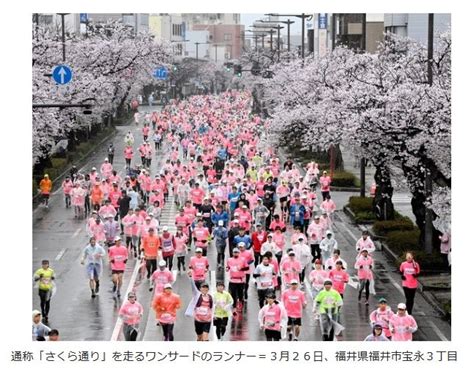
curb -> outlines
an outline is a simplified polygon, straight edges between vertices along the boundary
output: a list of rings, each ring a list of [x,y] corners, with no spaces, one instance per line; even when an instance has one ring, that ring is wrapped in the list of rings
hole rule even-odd
[[[355,223],[354,215],[350,209],[346,205],[344,208],[344,213],[346,213],[361,231],[368,231],[370,236],[374,241],[376,248],[383,252],[392,262],[397,261],[398,257],[388,246],[379,240],[376,239],[380,238],[372,232],[367,226]],[[434,309],[442,316],[447,319],[449,319],[448,315],[440,305],[439,301],[435,297],[429,290],[425,290],[424,285],[418,280],[418,288],[417,290]]]
[[[69,172],[73,165],[77,166],[82,162],[86,160],[93,153],[94,153],[97,148],[106,141],[111,139],[117,134],[118,130],[117,130],[114,125],[114,129],[112,133],[108,135],[92,148],[85,154],[74,163],[70,163],[64,171],[52,181],[53,185],[52,192],[57,188],[55,187],[58,183],[64,179],[64,178]],[[33,208],[37,207],[39,203],[38,202],[41,196],[39,193],[34,196],[32,200],[33,204]]]

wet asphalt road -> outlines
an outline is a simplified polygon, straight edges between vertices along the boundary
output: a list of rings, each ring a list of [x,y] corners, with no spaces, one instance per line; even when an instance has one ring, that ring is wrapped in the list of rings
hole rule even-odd
[[[65,209],[62,193],[58,192],[52,196],[48,210],[41,206],[33,212],[33,247],[32,274],[40,265],[42,259],[48,259],[57,276],[57,292],[51,302],[49,326],[60,330],[62,340],[91,340],[106,341],[111,340],[114,330],[119,328],[117,313],[124,299],[113,298],[111,284],[107,265],[102,276],[100,295],[95,299],[91,299],[84,266],[80,265],[81,253],[88,241],[84,220],[74,219],[73,209]],[[357,303],[357,289],[347,285],[341,322],[346,328],[338,340],[361,341],[370,333],[368,319],[370,312],[377,307],[377,299],[383,295],[394,310],[397,304],[404,301],[399,274],[395,272],[396,267],[388,263],[380,250],[372,254],[376,262],[376,296],[370,296],[370,306]],[[355,276],[354,264],[356,255],[355,246],[356,239],[360,237],[360,231],[351,224],[341,209],[352,193],[336,192],[331,195],[338,207],[334,228],[342,258],[347,261],[349,275]],[[248,301],[242,314],[230,320],[224,340],[238,341],[247,340],[265,340],[263,333],[259,329],[257,319],[259,309],[255,287],[251,279]],[[419,327],[414,340],[435,341],[451,340],[451,328],[421,296],[416,294],[414,315]],[[193,318],[183,316],[191,297],[191,287],[187,273],[176,273],[174,291],[180,295],[183,302],[174,331],[175,340],[186,341],[195,341]],[[153,293],[148,291],[148,282],[135,283],[139,302],[146,308],[140,329],[139,340],[154,341],[162,340],[161,327],[157,327],[154,312],[150,307]],[[124,147],[123,138],[129,129],[135,134],[135,149],[141,141],[141,131],[134,125],[116,127],[119,131],[114,140],[115,152],[114,165],[123,179],[125,170],[125,162],[122,154]],[[309,288],[305,288],[308,301],[303,317],[303,326],[299,341],[321,341],[319,326],[312,318],[312,305]],[[211,246],[208,255],[211,267],[208,279],[213,292],[216,280],[227,279],[226,275],[216,271],[216,252]],[[174,217],[177,209],[172,201],[168,201],[162,215],[161,226],[167,225],[174,231]],[[88,172],[93,165],[99,169],[106,155],[106,145],[94,154],[85,166]],[[124,278],[123,297],[132,277],[135,260],[130,260]],[[152,177],[157,172],[158,166],[166,157],[160,151],[152,161]],[[39,308],[37,289],[33,289],[33,308]],[[215,333],[211,332],[210,340],[216,340]],[[139,158],[134,157],[133,165]],[[149,108],[140,108],[145,112]],[[120,333],[118,339],[124,339]]]

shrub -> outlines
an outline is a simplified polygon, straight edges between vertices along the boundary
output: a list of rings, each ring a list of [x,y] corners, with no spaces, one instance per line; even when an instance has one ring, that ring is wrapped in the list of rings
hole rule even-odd
[[[366,212],[365,211],[361,212],[355,213],[355,222],[358,223],[370,223],[376,220],[375,214],[372,212]]]
[[[417,230],[399,230],[390,232],[386,234],[386,239],[385,241],[389,248],[396,254],[402,256],[405,252],[409,251],[413,251],[420,250],[419,239],[420,231],[416,229]]]
[[[415,229],[413,222],[407,217],[403,217],[397,220],[381,221],[376,221],[373,225],[372,229],[375,234],[382,236],[386,235],[390,232],[397,231],[414,231]]]
[[[368,212],[372,212],[372,203],[373,199],[369,197],[361,197],[351,196],[349,199],[349,208],[355,213]]]
[[[67,163],[67,158],[63,158],[53,157],[51,159],[52,167],[55,168],[60,169],[64,167]]]
[[[344,171],[335,171],[331,182],[331,186],[340,187],[354,187],[355,185],[355,177],[352,173]]]

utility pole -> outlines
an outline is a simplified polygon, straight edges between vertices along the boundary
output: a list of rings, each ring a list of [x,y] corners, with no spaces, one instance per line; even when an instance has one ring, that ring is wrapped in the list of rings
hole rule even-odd
[[[433,80],[433,72],[432,68],[433,60],[434,36],[434,14],[429,12],[428,17],[428,61],[427,72],[428,82],[429,86],[432,86]],[[432,254],[433,250],[433,215],[432,210],[427,207],[425,209],[425,223],[424,236],[425,250],[428,254]],[[425,194],[426,200],[430,199],[432,195],[432,181],[431,174],[428,168],[425,168]]]
[[[365,191],[366,183],[365,178],[366,160],[363,156],[360,160],[360,197],[365,197]],[[363,16],[362,23],[362,33],[361,48],[365,53],[366,47],[366,15],[365,13],[361,16]]]
[[[270,32],[270,50],[272,53],[273,49],[273,34],[275,31],[272,27],[269,32]]]
[[[61,16],[62,35],[62,46],[63,62],[67,61],[66,60],[66,54],[65,35],[65,18],[64,20],[65,15],[67,15],[70,13],[56,13]]]

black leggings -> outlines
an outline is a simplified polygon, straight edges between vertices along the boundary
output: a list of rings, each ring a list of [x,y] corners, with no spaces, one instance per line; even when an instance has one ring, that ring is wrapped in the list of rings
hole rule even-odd
[[[362,293],[365,288],[365,297],[367,301],[369,297],[369,289],[370,281],[368,280],[360,280],[359,283],[359,293],[358,298],[360,301],[362,294]]]
[[[51,293],[48,289],[48,291],[39,289],[40,304],[41,308],[42,316],[44,317],[48,317],[49,312],[50,308],[50,301]]]
[[[412,288],[404,287],[403,288],[405,294],[407,311],[409,315],[412,315],[412,312],[414,304],[414,300],[416,292],[416,288]]]
[[[276,330],[273,330],[265,329],[265,334],[267,342],[268,341],[280,341],[281,337],[281,332]]]
[[[321,252],[319,244],[311,244],[310,247],[311,247],[312,263],[314,263],[316,259],[320,259],[321,257]]]
[[[157,268],[157,260],[155,259],[148,259],[146,260],[147,278],[150,278],[151,276]]]
[[[174,337],[173,332],[174,324],[161,324],[163,330],[164,340],[165,341],[174,341]]]
[[[186,270],[185,263],[185,256],[178,256],[177,259],[177,265],[178,271],[181,271],[181,265],[182,267],[184,272]]]
[[[166,263],[169,270],[171,271],[173,266],[173,261],[174,255],[169,255],[171,256],[165,256],[164,259]]]
[[[229,292],[231,295],[233,299],[233,307],[235,308],[237,305],[238,300],[243,301],[245,283],[237,283],[229,282]]]
[[[226,317],[222,318],[215,318],[214,320],[214,324],[216,327],[216,335],[218,339],[219,339],[224,336],[224,335],[226,331],[226,327],[228,323],[228,318]]]

